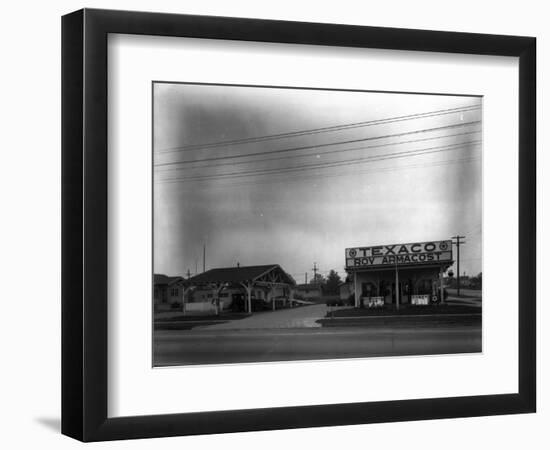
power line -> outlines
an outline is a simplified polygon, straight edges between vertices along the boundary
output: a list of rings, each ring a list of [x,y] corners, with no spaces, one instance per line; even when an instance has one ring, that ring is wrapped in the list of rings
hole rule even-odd
[[[482,225],[481,222],[474,227],[468,230],[465,234],[467,236],[472,233],[475,232],[476,234],[480,232],[481,232]]]
[[[356,171],[350,171],[348,170],[337,173],[324,174],[322,178],[324,180],[330,178],[346,176],[347,177],[368,174],[390,173],[396,171],[432,167],[443,166],[461,163],[477,162],[482,160],[478,157],[465,158],[437,161],[430,163],[413,164],[404,166],[394,167],[387,167]],[[244,187],[261,185],[285,182],[283,183],[301,182],[308,180],[319,180],[319,175],[305,175],[298,178],[294,176],[289,177],[282,175],[273,175],[278,178],[261,179],[261,181],[255,180],[243,181],[239,181],[231,183],[215,184],[207,184],[208,188]],[[170,184],[181,183],[184,179],[174,179],[170,181],[157,180],[155,184]],[[218,181],[233,181],[230,179],[223,179]],[[197,183],[213,180],[199,180]]]
[[[389,167],[365,170],[352,172],[348,171],[337,173],[324,174],[322,178],[325,179],[346,176],[352,176],[375,173],[385,173],[394,172],[400,170],[441,166],[449,165],[453,164],[480,161],[480,158],[462,158],[460,159],[438,161],[431,163],[426,163],[409,165],[397,167]],[[287,177],[275,179],[266,179],[259,181],[255,180],[233,183],[226,183],[216,186],[225,187],[229,186],[233,187],[259,185],[264,185],[267,183],[273,183],[284,182],[288,183],[297,181],[301,182],[308,179],[319,180],[319,175],[308,175],[310,176],[291,177]],[[170,183],[177,183],[177,180]],[[225,180],[215,180],[218,181],[227,181]],[[202,180],[206,182],[211,180]]]
[[[464,146],[463,142],[462,144],[455,144],[454,146],[436,147],[425,149],[413,150],[406,152],[398,152],[391,154],[366,157],[365,161],[347,160],[336,163],[327,163],[323,166],[305,168],[301,167],[282,169],[274,169],[269,173],[265,173],[257,171],[246,173],[237,172],[233,175],[229,176],[215,175],[191,177],[181,177],[167,178],[155,180],[155,183],[177,181],[198,181],[221,180],[229,180],[237,178],[247,177],[259,175],[277,175],[308,170],[322,169],[329,168],[353,165],[358,163],[363,164],[392,159],[398,159],[408,157],[420,156],[447,151],[455,150]],[[332,174],[324,174],[322,178],[330,177]],[[307,179],[307,177],[300,176],[300,180]],[[353,174],[353,172],[344,172],[347,174]],[[313,177],[318,179],[318,174]],[[421,167],[428,164],[422,164]]]
[[[156,167],[167,166],[200,162],[212,161],[250,157],[261,156],[271,154],[285,153],[294,151],[305,150],[315,148],[322,148],[335,145],[349,144],[354,143],[403,136],[412,134],[416,134],[460,127],[464,127],[481,123],[479,119],[478,121],[465,122],[439,127],[422,129],[399,133],[364,138],[337,142],[312,145],[282,149],[251,153],[234,155],[213,157],[191,160],[179,161],[155,164]]]
[[[468,142],[428,148],[392,153],[384,155],[373,155],[361,158],[349,159],[340,161],[288,167],[258,170],[231,172],[219,174],[203,175],[192,176],[180,178],[166,178],[157,181],[169,181],[174,180],[191,181],[217,179],[228,179],[252,176],[278,174],[282,173],[299,172],[307,170],[323,169],[373,161],[379,161],[414,156],[418,156],[452,150],[463,147],[470,144],[475,145],[480,143],[480,141],[468,141]]]
[[[442,166],[454,164],[480,161],[480,157],[469,157],[465,158],[437,161],[430,163],[413,164],[404,166],[394,167],[387,167],[349,172],[349,170],[337,173],[324,174],[322,179],[345,176],[354,176],[375,173],[386,173],[401,170]],[[320,175],[306,175],[299,178],[293,177],[284,177],[279,176],[279,178],[264,179],[260,181],[254,180],[220,184],[207,186],[210,188],[215,187],[221,188],[232,187],[239,187],[259,185],[264,185],[267,183],[278,183],[283,182],[288,183],[297,181],[301,182],[310,179],[318,180]],[[158,180],[155,183],[170,184],[179,183],[185,179],[174,178],[172,181]],[[231,179],[222,179],[217,181],[231,181]],[[212,181],[210,180],[201,180],[203,181]],[[200,180],[196,182],[202,182]]]
[[[352,159],[336,162],[331,162],[296,166],[292,167],[257,170],[232,172],[220,174],[191,176],[192,177],[178,178],[184,181],[191,181],[211,179],[216,179],[237,178],[245,176],[268,175],[274,173],[299,172],[301,171],[343,166],[357,163],[399,158],[410,156],[418,156],[452,150],[463,147],[467,145],[475,145],[481,143],[481,141],[470,141],[446,146],[439,146],[423,149],[419,149],[392,153],[384,155],[373,155],[365,157]],[[168,181],[179,179],[177,178],[167,178],[157,181]]]
[[[199,144],[191,144],[182,146],[170,147],[157,150],[158,153],[170,153],[184,151],[196,150],[226,146],[261,142],[278,139],[297,137],[316,134],[353,129],[361,127],[386,124],[410,120],[434,117],[456,113],[473,111],[481,108],[481,105],[472,105],[468,106],[439,110],[402,116],[393,117],[382,119],[344,124],[298,131],[281,133],[261,136]]]
[[[215,164],[208,164],[200,166],[189,167],[189,166],[184,167],[170,168],[160,171],[160,173],[189,170],[194,170],[202,168],[209,168],[227,166],[233,166],[238,165],[263,163],[267,161],[285,160],[299,158],[305,158],[307,157],[341,153],[376,148],[381,148],[396,145],[402,145],[412,143],[423,142],[432,140],[449,138],[480,133],[482,130],[476,130],[467,132],[444,135],[426,138],[374,145],[363,147],[356,147],[331,150],[323,152],[316,152],[303,155],[293,155],[279,156],[268,158],[264,158],[261,160],[223,162]]]

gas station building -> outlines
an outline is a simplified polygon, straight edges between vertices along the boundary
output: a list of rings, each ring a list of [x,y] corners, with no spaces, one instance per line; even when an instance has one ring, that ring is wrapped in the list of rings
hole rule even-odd
[[[453,263],[452,246],[452,240],[436,241],[348,248],[345,250],[346,264],[346,271],[352,276],[352,291],[355,295],[355,307],[367,307],[389,305],[394,305],[398,307],[403,304],[425,305],[440,302],[444,299],[443,275]]]

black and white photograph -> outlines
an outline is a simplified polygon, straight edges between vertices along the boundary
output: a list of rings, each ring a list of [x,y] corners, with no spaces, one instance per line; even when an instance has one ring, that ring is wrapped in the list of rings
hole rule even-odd
[[[3,281],[1,449],[81,450],[86,442],[93,448],[179,450],[369,449],[400,450],[548,449],[550,390],[543,387],[550,372],[550,327],[544,325],[550,311],[544,274],[550,272],[549,201],[550,130],[538,120],[550,107],[550,31],[546,3],[529,0],[499,4],[470,0],[444,5],[433,0],[376,2],[252,1],[99,0],[42,2],[6,2],[3,9],[3,80],[2,265]]]
[[[475,353],[482,352],[482,230],[483,98],[479,96],[212,84],[156,81],[152,82],[153,237],[153,367]]]

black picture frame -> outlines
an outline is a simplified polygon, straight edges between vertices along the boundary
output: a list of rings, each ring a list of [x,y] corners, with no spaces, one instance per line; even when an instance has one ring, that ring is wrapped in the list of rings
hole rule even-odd
[[[536,38],[529,37],[477,34],[234,18],[84,9],[62,17],[62,433],[83,441],[92,441],[217,433],[478,416],[535,412],[536,404]],[[258,409],[107,418],[108,385],[107,376],[107,104],[107,37],[109,33],[185,37],[317,45],[489,55],[514,56],[519,58],[519,250],[518,332],[519,340],[519,393],[325,405],[295,406]]]

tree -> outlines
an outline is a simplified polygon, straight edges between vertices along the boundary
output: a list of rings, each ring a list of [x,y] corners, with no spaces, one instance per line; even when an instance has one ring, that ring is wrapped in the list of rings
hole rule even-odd
[[[482,287],[482,273],[480,272],[477,276],[473,277],[472,276],[471,283],[473,288],[477,289],[481,289]]]
[[[341,279],[337,272],[334,270],[330,270],[326,280],[326,284],[325,289],[328,294],[338,294],[339,290],[339,284],[341,283]]]

